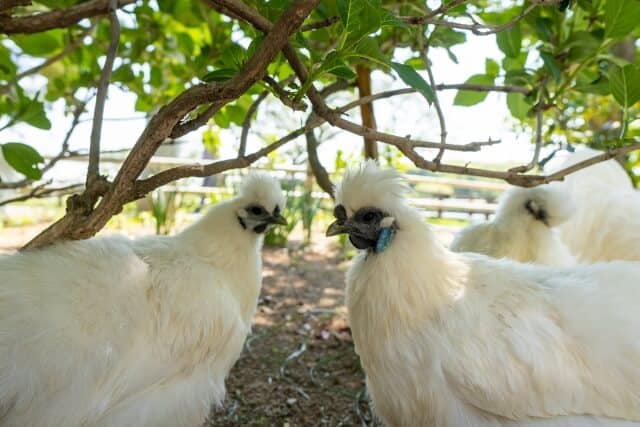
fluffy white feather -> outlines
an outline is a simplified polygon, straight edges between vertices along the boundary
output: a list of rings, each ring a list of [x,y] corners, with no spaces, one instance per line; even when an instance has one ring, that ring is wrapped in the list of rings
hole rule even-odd
[[[550,184],[531,188],[511,187],[501,196],[495,216],[492,221],[474,224],[466,227],[458,233],[451,245],[451,250],[458,252],[473,252],[480,253],[496,258],[508,258],[518,261],[557,266],[569,266],[575,264],[575,259],[553,229],[568,220],[573,213],[574,208],[570,195],[563,186]]]
[[[585,168],[565,177],[565,185],[576,203],[576,212],[572,219],[559,226],[560,235],[562,240],[580,262],[593,262],[613,260],[640,260],[640,193],[634,189],[628,175],[614,159]],[[590,149],[583,149],[570,155],[561,167],[566,167],[601,153]]]
[[[397,228],[393,239],[385,251],[361,250],[347,273],[347,306],[356,349],[366,373],[368,388],[376,413],[389,426],[481,427],[486,426],[640,426],[640,314],[640,263],[618,262],[563,268],[518,263],[507,260],[496,260],[482,255],[453,253],[440,244],[418,212],[408,206],[402,194],[404,186],[399,174],[369,164],[348,173],[337,192],[337,203],[345,207],[348,217],[342,216],[338,205],[335,212],[342,217],[329,229],[328,234],[354,220],[362,208],[376,208],[393,217]]]
[[[224,379],[240,353],[254,313],[261,284],[261,258],[262,234],[241,226],[238,216],[248,206],[260,205],[270,212],[283,206],[283,197],[278,182],[264,175],[249,177],[237,197],[212,207],[205,216],[182,232],[172,237],[150,237],[134,240],[116,236],[56,244],[46,248],[0,257],[0,425],[5,426],[198,426],[203,422],[212,403],[221,403],[225,393]]]

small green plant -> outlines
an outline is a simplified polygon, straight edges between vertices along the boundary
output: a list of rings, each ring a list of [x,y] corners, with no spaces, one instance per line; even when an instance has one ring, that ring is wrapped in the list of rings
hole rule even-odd
[[[150,197],[151,205],[151,212],[156,224],[156,234],[160,235],[168,234],[171,230],[175,222],[175,216],[177,203],[176,202],[176,193],[174,192],[155,191]]]

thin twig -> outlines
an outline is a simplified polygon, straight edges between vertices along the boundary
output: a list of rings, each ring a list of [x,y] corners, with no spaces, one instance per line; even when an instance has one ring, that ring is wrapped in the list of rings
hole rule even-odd
[[[523,11],[510,21],[502,25],[495,26],[485,25],[477,23],[469,24],[462,23],[435,18],[431,15],[420,16],[420,17],[409,16],[399,17],[400,20],[408,24],[415,25],[430,24],[442,27],[446,27],[458,29],[469,30],[474,34],[480,36],[484,36],[494,34],[511,29],[516,24],[534,9],[540,5],[537,3],[532,3],[523,10]]]
[[[275,96],[279,98],[282,103],[295,111],[306,111],[307,107],[305,103],[300,101],[296,101],[290,97],[290,94],[274,79],[267,75],[262,79],[274,92]],[[287,78],[282,84],[286,84],[294,79],[292,78]]]
[[[193,119],[179,122],[175,126],[168,137],[175,139],[179,138],[205,125],[226,103],[221,101],[214,102],[202,112]]]
[[[527,95],[531,93],[531,89],[527,87],[523,86],[513,86],[491,85],[469,84],[464,83],[462,84],[438,84],[434,86],[436,90],[465,90],[469,91],[490,92],[519,93]]]
[[[248,110],[246,114],[242,125],[242,129],[240,141],[240,145],[238,151],[238,157],[244,157],[246,150],[248,134],[250,128],[253,115],[255,114],[259,106],[262,102],[268,95],[270,91],[266,90],[261,93],[251,105]]]
[[[510,169],[509,171],[523,173],[531,170],[538,164],[542,143],[542,127],[544,118],[545,100],[545,95],[544,97],[546,79],[543,78],[539,89],[538,104],[535,106],[536,116],[535,145],[533,157],[528,164]]]
[[[301,32],[305,32],[323,28],[331,26],[341,20],[339,16],[332,16],[323,20],[314,22],[303,26],[300,29]]]
[[[433,103],[436,110],[440,128],[440,141],[441,145],[436,156],[433,160],[435,163],[439,163],[445,151],[445,147],[447,135],[446,125],[444,116],[438,97],[437,91],[434,91]],[[423,33],[424,29],[421,27],[417,33],[418,46],[425,68],[426,69],[431,87],[436,87],[435,80],[432,70],[432,65],[428,58],[428,44],[426,47],[423,40]]]
[[[94,182],[98,180],[100,175],[99,167],[101,134],[104,110],[111,75],[118,48],[120,33],[120,26],[116,12],[117,8],[117,0],[109,0],[109,16],[111,31],[111,35],[110,42],[106,56],[105,62],[98,85],[91,133],[90,138],[90,144],[86,185],[89,189]]]
[[[60,60],[76,50],[82,45],[84,38],[94,30],[96,24],[94,22],[93,24],[67,45],[65,47],[62,51],[49,57],[39,64],[33,67],[19,73],[10,81],[0,87],[0,93],[7,93],[11,87],[13,85],[17,84],[23,78],[36,73],[43,69]]]
[[[75,184],[63,187],[50,188],[46,188],[49,182],[40,184],[31,189],[27,194],[0,201],[0,206],[1,206],[17,202],[25,201],[34,198],[40,198],[53,195],[54,194],[61,193],[63,194],[72,193],[78,190],[83,187],[83,184]]]
[[[80,115],[84,112],[84,108],[88,102],[89,98],[83,102],[78,103],[75,110],[74,110],[72,123],[61,145],[61,148],[58,154],[50,159],[41,169],[42,174],[43,174],[52,168],[56,163],[69,155],[69,142],[70,138],[78,124]],[[18,189],[32,184],[34,180],[28,179],[22,179],[22,180],[10,182],[4,182],[0,181],[0,189]]]

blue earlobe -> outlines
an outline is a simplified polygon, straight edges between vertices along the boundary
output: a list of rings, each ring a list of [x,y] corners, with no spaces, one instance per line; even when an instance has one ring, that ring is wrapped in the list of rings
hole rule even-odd
[[[394,227],[385,227],[387,228],[382,228],[378,236],[378,239],[376,243],[375,252],[380,253],[387,249],[393,239],[396,231]]]

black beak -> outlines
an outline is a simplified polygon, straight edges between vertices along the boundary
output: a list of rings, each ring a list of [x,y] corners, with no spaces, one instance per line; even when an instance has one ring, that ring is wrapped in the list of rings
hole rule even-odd
[[[349,232],[350,228],[348,222],[349,221],[335,221],[329,226],[326,232],[326,236],[328,237],[337,235],[341,234],[345,234]]]
[[[276,214],[272,216],[271,216],[269,220],[270,223],[273,224],[286,226],[288,223],[286,219],[281,215],[280,214]]]

